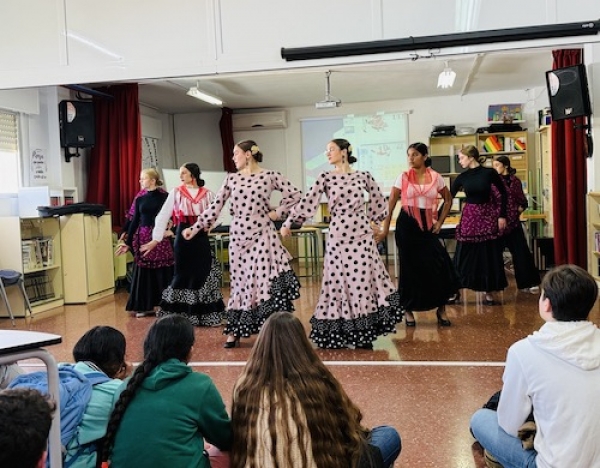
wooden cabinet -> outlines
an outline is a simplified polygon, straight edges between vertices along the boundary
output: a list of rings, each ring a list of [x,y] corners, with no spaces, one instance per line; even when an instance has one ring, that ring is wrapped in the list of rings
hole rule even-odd
[[[0,245],[0,267],[6,269],[12,269],[23,273],[25,287],[32,306],[32,310],[34,314],[63,305],[62,247],[61,242],[59,220],[55,218],[35,218],[1,217],[0,222],[0,231],[3,239]],[[12,309],[16,317],[22,317],[26,314],[22,296],[16,287],[7,289]],[[8,316],[3,307],[0,311],[0,316]]]
[[[600,192],[589,192],[587,195],[587,228],[588,272],[600,283]]]
[[[87,303],[114,293],[114,275],[111,214],[107,213],[99,217],[79,213],[60,217],[60,222],[62,243],[65,247],[63,253],[64,293],[65,303]]]

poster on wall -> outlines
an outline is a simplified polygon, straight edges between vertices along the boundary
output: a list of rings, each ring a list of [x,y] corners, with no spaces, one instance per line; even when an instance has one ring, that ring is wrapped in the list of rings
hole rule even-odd
[[[154,168],[158,167],[158,140],[155,138],[144,136],[142,138],[142,168]]]
[[[36,149],[31,152],[30,169],[30,186],[48,185],[48,170],[46,158],[46,149]]]

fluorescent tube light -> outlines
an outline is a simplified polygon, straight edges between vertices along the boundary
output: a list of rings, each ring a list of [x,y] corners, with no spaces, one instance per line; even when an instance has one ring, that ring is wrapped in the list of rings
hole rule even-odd
[[[223,101],[203,91],[201,91],[196,87],[191,87],[187,93],[187,95],[191,96],[195,98],[216,106],[223,106]]]

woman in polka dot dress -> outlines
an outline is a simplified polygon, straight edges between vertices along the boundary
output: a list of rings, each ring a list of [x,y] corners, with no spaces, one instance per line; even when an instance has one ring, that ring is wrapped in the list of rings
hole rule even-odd
[[[212,255],[212,251],[206,231],[199,235],[192,241],[185,240],[182,236],[182,232],[196,221],[197,217],[209,206],[214,197],[213,193],[205,188],[198,165],[194,163],[186,163],[180,169],[181,185],[171,190],[161,210],[156,218],[151,241],[139,248],[143,252],[149,252],[157,246],[162,239],[171,218],[176,231],[174,244],[175,264],[175,271],[170,285],[163,291],[159,309],[155,315],[162,316],[175,313],[184,316],[193,324],[199,326],[217,326],[221,324],[223,311],[225,307],[220,289],[221,271]]]
[[[336,167],[333,171],[321,173],[312,188],[292,210],[281,231],[284,236],[290,235],[291,222],[302,222],[313,215],[319,204],[323,193],[327,196],[331,217],[325,255],[322,288],[315,312],[311,320],[312,330],[309,337],[320,347],[327,348],[354,347],[372,349],[372,342],[380,335],[395,331],[395,324],[402,321],[402,312],[399,303],[399,295],[379,255],[369,222],[381,222],[387,216],[387,206],[378,186],[369,172],[351,170],[350,164],[357,161],[352,154],[352,147],[346,139],[334,139],[327,146],[328,162]],[[367,214],[365,212],[364,191],[370,195]]]
[[[263,157],[255,141],[245,140],[234,146],[233,159],[238,173],[228,174],[212,205],[198,218],[198,222],[184,233],[187,239],[212,226],[218,217],[226,201],[229,200],[232,219],[230,230],[229,252],[231,283],[230,297],[227,308],[227,324],[224,333],[229,335],[224,347],[232,348],[239,342],[239,338],[256,334],[266,319],[273,313],[279,311],[293,312],[294,308],[292,301],[298,298],[300,285],[289,263],[292,257],[281,243],[272,221],[285,217],[289,211],[301,198],[301,192],[278,172],[259,167]],[[282,199],[278,208],[272,209],[270,205],[272,191],[281,191]]]

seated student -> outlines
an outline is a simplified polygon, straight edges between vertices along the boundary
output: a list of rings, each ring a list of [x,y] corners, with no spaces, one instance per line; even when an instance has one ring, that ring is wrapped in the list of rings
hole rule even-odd
[[[101,446],[111,412],[119,396],[123,384],[122,380],[131,373],[131,365],[125,362],[126,342],[125,336],[118,330],[109,326],[96,326],[84,334],[75,345],[73,351],[73,357],[76,363],[74,369],[85,375],[94,372],[100,372],[106,375],[110,380],[94,385],[91,398],[87,405],[81,422],[75,435],[67,445],[65,457],[65,466],[72,468],[95,468],[97,459],[97,453]]]
[[[597,298],[598,289],[595,281],[587,271],[575,265],[562,265],[548,272],[542,281],[539,314],[546,323],[536,332],[512,345],[508,351],[502,389],[497,412],[487,409],[478,410],[471,418],[471,431],[485,450],[487,459],[496,459],[503,467],[600,467],[600,356],[600,331],[587,317]],[[533,450],[524,450],[517,435],[518,430],[532,410],[537,428]]]
[[[278,312],[269,317],[264,324],[243,371],[235,386],[232,410],[232,420],[234,439],[231,455],[232,468],[257,467],[315,468],[386,467],[391,467],[401,451],[400,437],[395,429],[385,426],[376,427],[369,431],[361,425],[362,415],[359,409],[349,398],[339,383],[316,354],[300,321],[288,312]]]
[[[5,468],[41,468],[45,466],[47,451],[47,441],[52,422],[53,414],[55,410],[55,403],[35,390],[27,389],[12,389],[0,391],[0,467]]]
[[[194,342],[194,328],[184,316],[174,314],[162,317],[152,324],[144,342],[144,360],[134,372],[116,405],[109,422],[103,452],[102,465],[111,468],[133,467],[154,468],[208,468],[212,465],[204,452],[204,440],[224,451],[230,448],[232,436],[231,423],[221,396],[209,376],[194,371],[187,364],[190,358]]]

